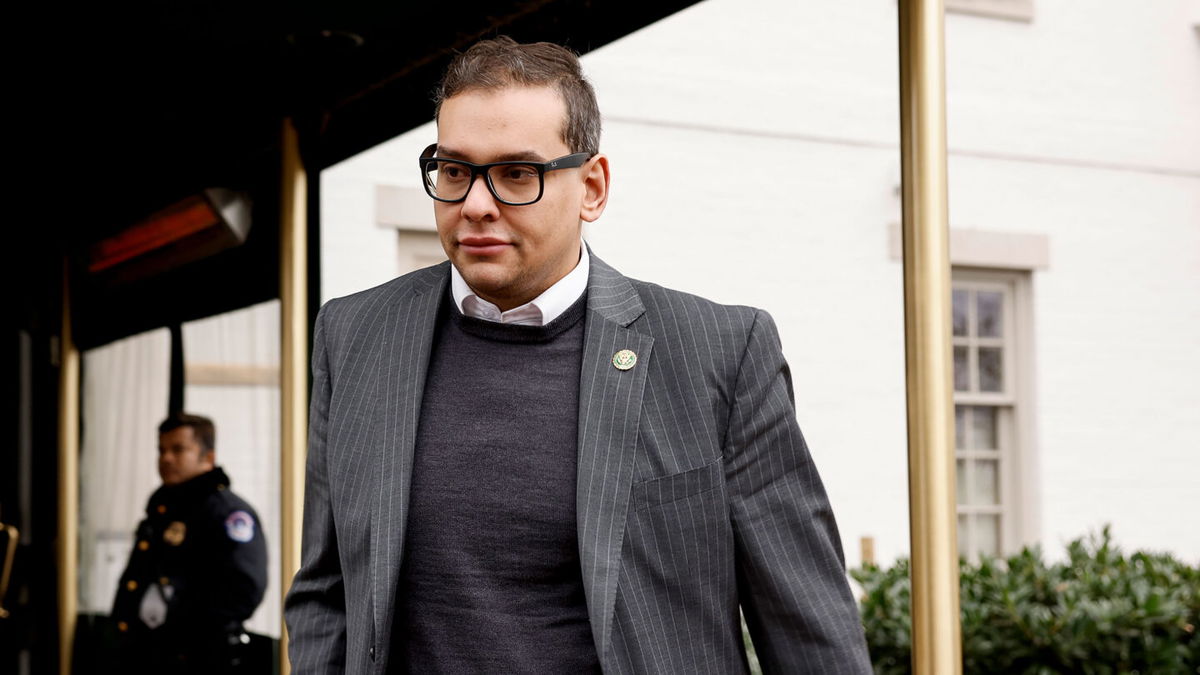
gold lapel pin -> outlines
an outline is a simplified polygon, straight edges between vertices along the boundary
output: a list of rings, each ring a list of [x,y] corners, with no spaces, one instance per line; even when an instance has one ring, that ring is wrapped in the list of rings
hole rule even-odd
[[[626,349],[622,349],[613,356],[612,362],[614,366],[619,370],[625,371],[633,368],[637,361],[637,356],[633,351]]]

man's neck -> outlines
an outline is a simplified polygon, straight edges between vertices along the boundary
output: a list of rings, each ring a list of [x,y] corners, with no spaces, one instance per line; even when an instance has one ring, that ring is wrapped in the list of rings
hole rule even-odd
[[[458,270],[451,266],[451,290],[456,308],[465,315],[506,323],[509,317],[514,317],[517,322],[530,323],[528,317],[534,313],[540,313],[540,319],[532,322],[539,325],[551,322],[575,302],[586,290],[590,264],[590,258],[585,244],[581,240],[579,260],[569,272],[531,300],[521,303],[491,298],[472,289]],[[467,302],[474,295],[475,302]]]

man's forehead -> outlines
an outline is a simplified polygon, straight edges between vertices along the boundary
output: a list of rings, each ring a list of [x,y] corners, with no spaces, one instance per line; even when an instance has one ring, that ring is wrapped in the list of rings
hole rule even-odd
[[[552,159],[535,150],[529,148],[522,150],[500,150],[484,153],[488,156],[480,162],[520,161],[544,162]],[[438,144],[435,152],[436,156],[473,161],[479,153],[466,149],[461,149],[452,145]]]
[[[181,426],[161,434],[159,439],[160,445],[172,444],[184,444],[196,440],[194,430],[189,426]]]
[[[465,89],[443,100],[439,108],[439,120],[448,107],[476,107],[493,110],[506,105],[519,107],[528,112],[539,112],[554,118],[565,115],[567,107],[565,100],[559,88],[549,85],[529,85],[510,84],[497,87],[477,87]]]
[[[567,147],[564,135],[566,120],[566,107],[559,92],[551,87],[521,87],[511,86],[493,90],[474,89],[462,92],[445,100],[440,109],[437,124],[438,135],[437,156],[458,158],[478,163],[525,160],[532,161],[547,161],[564,153]]]

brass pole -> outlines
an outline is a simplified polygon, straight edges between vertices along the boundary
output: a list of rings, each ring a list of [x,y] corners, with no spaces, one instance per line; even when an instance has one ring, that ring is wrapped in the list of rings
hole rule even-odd
[[[281,353],[280,383],[281,389],[281,595],[286,596],[291,580],[300,565],[307,423],[307,361],[308,355],[307,296],[307,177],[300,153],[298,134],[291,120],[285,119],[282,133],[282,155],[280,243]],[[280,660],[280,675],[288,675],[291,667],[287,657],[287,630],[281,619]]]
[[[958,565],[957,561],[950,307],[950,275],[948,250],[943,5],[942,0],[899,0],[899,19],[903,241],[911,553],[913,670],[916,675],[961,673]]]
[[[62,300],[62,324],[60,334],[58,410],[58,529],[57,543],[59,640],[60,672],[64,675],[71,673],[73,648],[77,613],[78,528],[79,488],[78,472],[79,452],[79,355],[73,341],[70,308],[68,263],[64,260]]]

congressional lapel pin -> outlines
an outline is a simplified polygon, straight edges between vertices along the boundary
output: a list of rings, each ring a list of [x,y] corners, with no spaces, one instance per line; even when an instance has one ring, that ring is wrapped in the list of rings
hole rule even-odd
[[[619,370],[626,371],[634,367],[637,361],[637,356],[632,350],[626,349],[622,349],[615,354],[612,360],[613,366]]]
[[[244,543],[248,543],[253,539],[255,523],[254,519],[247,511],[239,510],[230,514],[225,521],[225,526],[228,537],[235,542]]]
[[[163,540],[168,544],[174,546],[179,546],[186,539],[186,524],[180,521],[172,521],[163,533]]]

